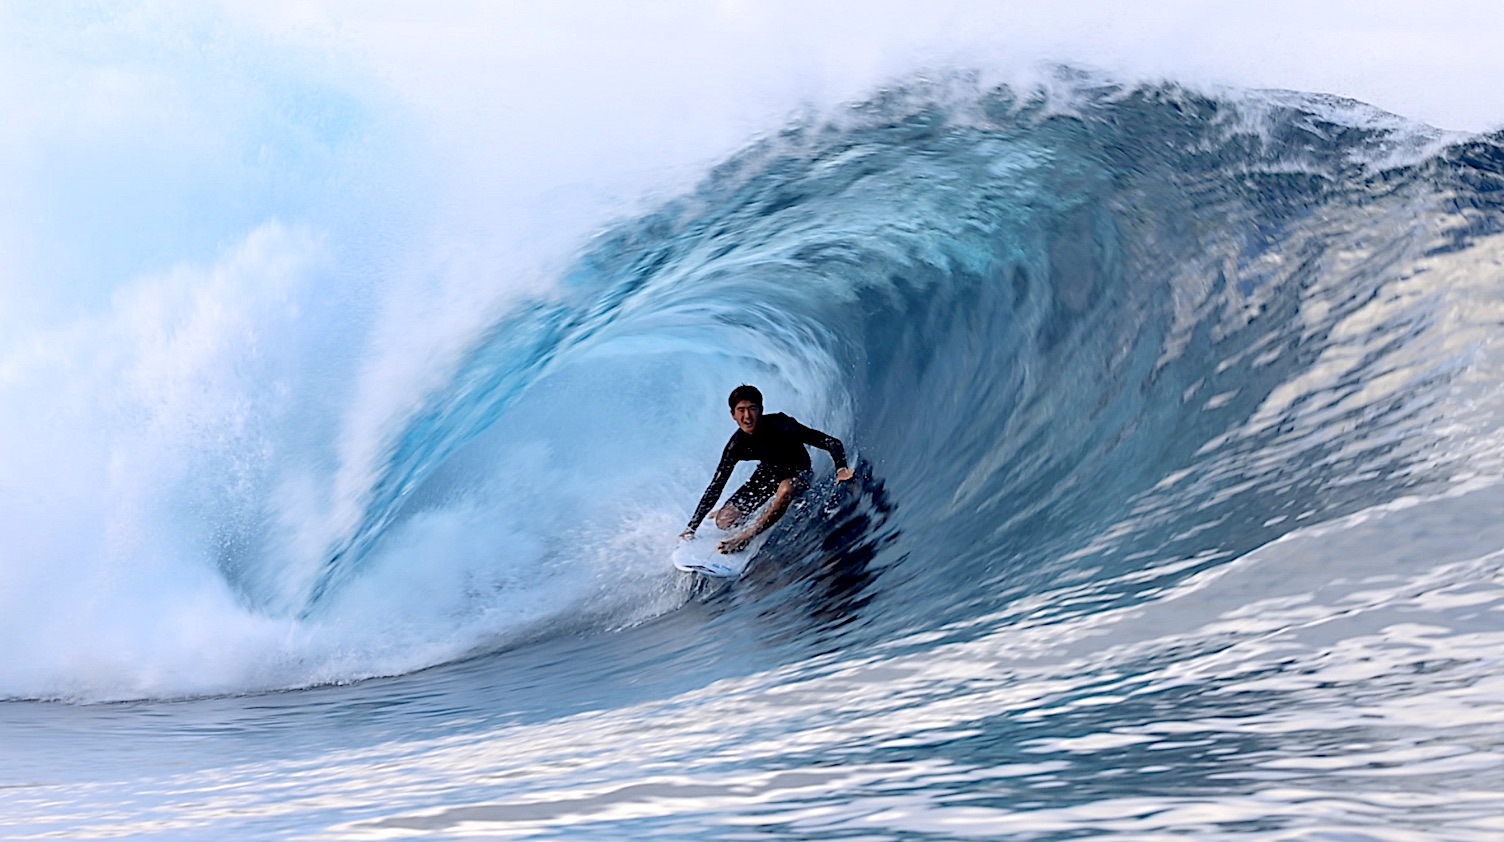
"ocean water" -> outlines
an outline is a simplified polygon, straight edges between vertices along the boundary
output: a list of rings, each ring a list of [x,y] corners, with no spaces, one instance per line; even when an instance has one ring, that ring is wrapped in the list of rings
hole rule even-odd
[[[595,224],[596,187],[575,184],[460,227],[449,205],[476,195],[450,182],[398,105],[372,105],[306,52],[227,50],[219,19],[175,8],[194,36],[163,44],[159,20],[85,19],[79,52],[54,60],[59,22],[42,14],[3,18],[49,45],[22,56],[50,93],[27,101],[6,181],[25,202],[5,217],[0,343],[0,838],[1036,839],[1489,840],[1504,837],[1504,347],[1504,135],[1442,132],[1335,95],[1140,82],[1053,64],[1017,81],[974,67],[878,79],[859,97],[760,127],[715,159],[663,172]],[[761,385],[769,405],[844,439],[859,477],[838,487],[816,453],[817,482],[729,586],[678,573],[668,561],[731,426],[721,401],[741,381]],[[167,58],[141,58],[144,29]]]

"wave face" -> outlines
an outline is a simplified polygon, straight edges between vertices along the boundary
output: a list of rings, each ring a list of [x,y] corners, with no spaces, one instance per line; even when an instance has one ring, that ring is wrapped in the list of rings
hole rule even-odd
[[[410,294],[377,314],[332,307],[303,322],[331,248],[297,226],[267,226],[193,289],[152,290],[122,318],[148,319],[168,294],[188,298],[192,324],[244,343],[206,353],[209,369],[135,368],[166,408],[210,407],[170,426],[126,406],[108,417],[133,433],[85,479],[138,507],[79,506],[77,517],[34,524],[18,565],[86,642],[9,655],[2,693],[13,699],[171,698],[338,684],[464,661],[455,667],[340,691],[311,689],[296,722],[379,698],[378,725],[413,728],[456,709],[480,724],[387,754],[355,749],[320,768],[334,777],[391,759],[435,764],[466,808],[433,812],[433,787],[385,790],[398,819],[363,813],[353,782],[294,824],[369,833],[494,822],[539,833],[657,834],[678,819],[713,828],[755,807],[790,834],[1012,832],[1066,839],[1090,826],[1138,833],[1298,828],[1313,810],[1340,827],[1458,821],[1458,839],[1483,832],[1499,801],[1468,776],[1490,767],[1459,731],[1417,737],[1398,722],[1417,699],[1474,724],[1497,722],[1499,568],[1491,493],[1500,476],[1499,326],[1504,137],[1449,138],[1344,100],[1283,93],[1203,95],[1171,85],[1132,87],[1063,72],[1050,87],[1023,90],[964,79],[905,85],[771,136],[712,170],[693,192],[598,235],[558,283],[455,318]],[[731,428],[721,401],[742,381],[759,384],[770,406],[843,438],[861,469],[854,484],[823,483],[772,533],[743,581],[711,593],[669,569],[667,558]],[[1472,757],[1415,779],[1416,800],[1337,809],[1280,737],[1328,747],[1341,774],[1424,757]],[[1296,783],[1243,797],[1201,791],[1242,756],[1259,757]],[[1338,722],[1346,685],[1379,723],[1364,737]],[[19,390],[53,367],[13,355],[7,382]],[[633,790],[615,763],[678,769]],[[569,817],[619,803],[651,808],[637,818]],[[273,296],[234,285],[241,274],[286,281]],[[583,763],[590,793],[545,771]],[[1226,813],[1198,825],[1192,807],[1210,796]],[[1157,768],[1204,783],[1156,789]],[[316,760],[250,758],[290,773]],[[681,707],[718,724],[714,734],[676,717]],[[1451,807],[1438,795],[1459,784],[1476,798]],[[234,728],[280,730],[242,710]],[[1099,776],[1135,770],[1135,783],[1116,789]],[[652,732],[634,759],[612,747]],[[663,806],[697,797],[697,820]],[[82,585],[47,578],[56,559]],[[1281,704],[1306,712],[1281,732]]]
[[[1271,96],[1224,102],[1169,87],[1131,89],[1076,80],[1051,93],[921,86],[896,90],[838,116],[796,127],[719,167],[693,194],[600,236],[555,296],[532,301],[497,322],[394,438],[356,524],[334,544],[312,585],[292,594],[291,607],[314,616],[412,521],[451,510],[478,480],[516,473],[589,479],[590,492],[533,487],[488,501],[487,510],[525,504],[548,514],[583,510],[593,534],[674,533],[728,426],[718,410],[727,383],[760,382],[774,405],[850,440],[869,475],[839,548],[790,537],[766,551],[785,566],[845,557],[851,546],[877,546],[861,564],[880,601],[906,607],[864,618],[874,640],[918,627],[965,625],[1072,581],[1130,598],[1166,584],[1144,572],[1168,566],[1171,581],[1236,558],[1295,529],[1417,494],[1435,493],[1491,464],[1491,440],[1438,432],[1492,429],[1492,401],[1456,387],[1488,366],[1484,321],[1458,323],[1475,285],[1450,264],[1498,227],[1485,190],[1495,176],[1489,146],[1428,153],[1440,138],[1346,102]],[[550,455],[537,468],[503,468],[520,436]],[[662,542],[643,538],[641,568],[663,555]]]
[[[759,382],[773,405],[850,442],[868,477],[840,546],[812,550],[812,536],[776,541],[764,554],[794,567],[862,545],[870,598],[907,607],[863,618],[875,640],[920,626],[969,625],[1005,607],[1031,604],[1062,581],[1128,598],[1164,584],[1144,572],[1165,567],[1176,580],[1236,558],[1295,529],[1492,472],[1493,399],[1458,387],[1488,370],[1487,318],[1470,319],[1493,292],[1470,269],[1496,225],[1491,145],[1444,148],[1437,136],[1347,101],[1261,95],[1221,101],[1170,87],[1127,88],[1064,75],[1053,90],[987,89],[965,81],[898,88],[848,111],[792,128],[721,165],[692,194],[602,234],[556,288],[513,296],[505,309],[457,328],[417,307],[383,332],[329,304],[298,325],[328,251],[309,234],[276,226],[258,232],[205,280],[189,278],[119,307],[135,333],[173,332],[129,377],[153,402],[134,411],[155,417],[111,446],[151,449],[152,461],[109,456],[107,487],[139,505],[72,528],[152,534],[55,551],[126,564],[138,576],[168,555],[213,578],[214,608],[245,618],[245,672],[215,686],[96,687],[104,695],[232,691],[398,673],[542,635],[631,625],[678,607],[688,595],[661,564],[727,433],[719,407],[729,383]],[[354,354],[345,349],[405,331],[425,333],[430,370],[393,399],[378,392],[414,365],[378,345]],[[5,689],[20,696],[89,690],[90,677],[61,674]],[[224,276],[282,279],[272,301],[224,282]],[[265,351],[257,334],[274,329],[292,351]],[[316,641],[332,629],[340,641],[337,667]],[[396,616],[407,631],[370,633],[370,621]],[[185,668],[201,653],[166,652],[163,666]],[[151,325],[152,309],[190,311]],[[211,392],[207,407],[191,406],[193,388]],[[267,658],[295,664],[262,676]]]

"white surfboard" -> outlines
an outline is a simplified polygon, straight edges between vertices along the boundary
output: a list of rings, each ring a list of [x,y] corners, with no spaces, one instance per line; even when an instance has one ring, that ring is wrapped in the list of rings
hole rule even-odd
[[[737,553],[725,554],[718,552],[717,547],[722,538],[708,534],[679,542],[671,556],[674,566],[681,571],[697,573],[714,578],[735,579],[743,573],[765,537],[765,533],[754,538],[748,547]],[[712,533],[717,530],[705,530]]]

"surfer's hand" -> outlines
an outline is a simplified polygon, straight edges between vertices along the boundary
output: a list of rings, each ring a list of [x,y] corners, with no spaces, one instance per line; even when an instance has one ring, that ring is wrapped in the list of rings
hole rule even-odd
[[[729,554],[741,551],[749,544],[752,537],[743,533],[724,540],[718,543],[717,551],[723,554]]]
[[[693,538],[695,534],[695,530],[691,528],[686,528],[679,536],[680,540],[689,540]]]
[[[840,482],[851,480],[854,476],[854,471],[849,467],[845,467],[838,470],[835,475],[836,480]]]

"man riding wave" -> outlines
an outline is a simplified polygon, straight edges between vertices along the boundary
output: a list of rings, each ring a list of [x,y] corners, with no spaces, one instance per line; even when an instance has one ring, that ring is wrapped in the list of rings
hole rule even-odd
[[[806,446],[815,446],[827,451],[835,464],[837,481],[849,481],[855,474],[846,464],[844,447],[839,439],[804,425],[782,413],[763,415],[762,394],[755,386],[741,385],[732,391],[728,399],[731,414],[738,427],[726,445],[715,473],[681,538],[689,540],[718,500],[737,462],[747,460],[760,462],[753,474],[714,515],[716,525],[725,531],[745,522],[761,508],[761,512],[746,529],[719,543],[718,550],[724,554],[743,550],[751,539],[773,525],[785,512],[795,496],[808,488],[812,463]]]

